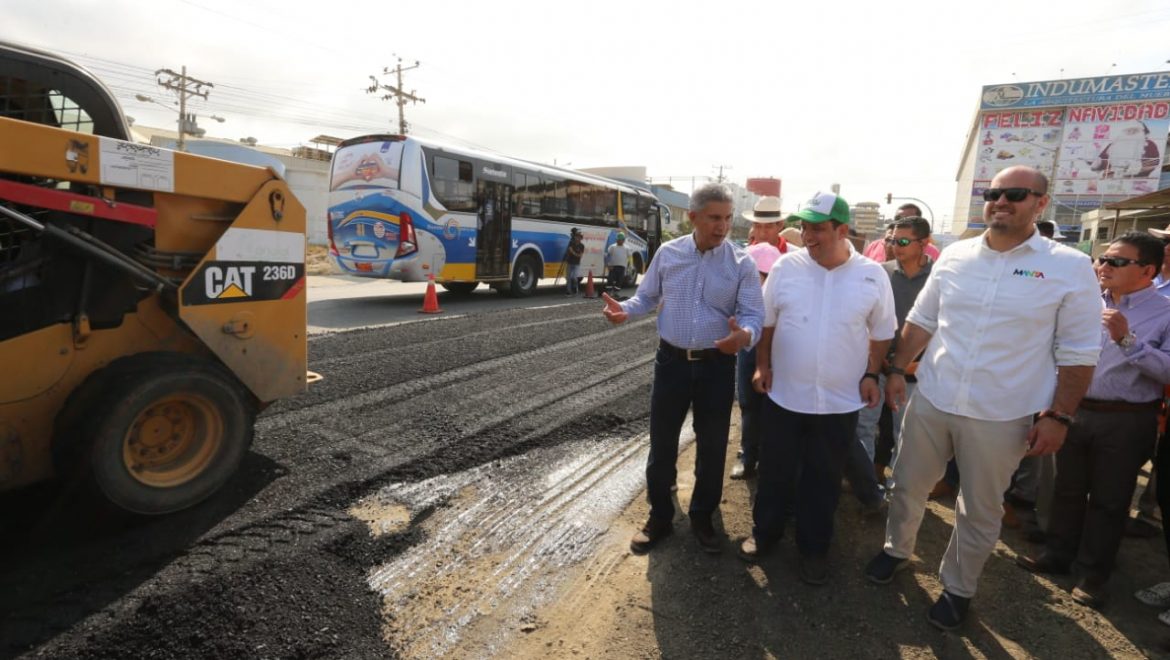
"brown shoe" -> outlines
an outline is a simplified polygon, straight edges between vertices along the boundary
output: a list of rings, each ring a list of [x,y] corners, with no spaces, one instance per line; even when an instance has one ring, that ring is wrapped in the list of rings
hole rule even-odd
[[[1033,573],[1041,574],[1064,575],[1070,573],[1070,567],[1068,563],[1060,561],[1047,552],[1034,558],[1023,555],[1017,555],[1016,560],[1017,565]]]
[[[651,549],[663,538],[670,535],[673,531],[672,522],[650,517],[642,529],[632,537],[630,544],[630,551],[635,554],[645,554]]]
[[[822,556],[801,556],[799,566],[799,577],[803,583],[813,586],[820,586],[826,584],[829,578],[828,562],[826,557]]]
[[[1108,593],[1106,580],[1089,576],[1081,578],[1070,594],[1074,601],[1084,606],[1095,609],[1099,609],[1105,605]]]
[[[948,497],[952,497],[956,495],[956,489],[950,484],[944,480],[940,480],[935,485],[928,495],[928,499],[934,500]]]

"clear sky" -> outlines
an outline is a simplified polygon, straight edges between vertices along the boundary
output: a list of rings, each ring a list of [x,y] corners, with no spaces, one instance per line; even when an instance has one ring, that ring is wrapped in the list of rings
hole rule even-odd
[[[321,133],[344,137],[397,129],[396,106],[364,91],[370,78],[402,57],[407,65],[420,61],[404,83],[427,103],[407,106],[407,118],[418,135],[470,144],[522,158],[577,167],[645,165],[656,180],[672,175],[683,190],[724,168],[725,177],[740,184],[749,176],[781,177],[786,211],[836,181],[847,201],[880,201],[886,214],[885,193],[924,199],[940,223],[952,214],[959,157],[984,84],[1170,70],[1170,4],[1163,0],[956,3],[931,1],[773,3],[733,0],[712,3],[591,0],[586,3],[463,0],[406,2],[347,0],[310,3],[264,0],[5,0],[0,38],[61,52],[89,67],[113,89],[129,114],[147,126],[173,126],[176,114],[133,98],[137,92],[170,104],[175,95],[156,86],[154,70],[187,66],[189,75],[215,84],[208,99],[192,104],[199,116],[220,115],[227,122],[199,121],[212,137],[255,137],[265,144],[294,147]]]

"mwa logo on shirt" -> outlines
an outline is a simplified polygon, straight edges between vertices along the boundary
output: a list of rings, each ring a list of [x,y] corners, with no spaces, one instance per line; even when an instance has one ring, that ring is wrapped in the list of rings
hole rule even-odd
[[[1044,272],[1021,269],[1014,269],[1013,275],[1025,277],[1030,278],[1041,279],[1045,279]]]

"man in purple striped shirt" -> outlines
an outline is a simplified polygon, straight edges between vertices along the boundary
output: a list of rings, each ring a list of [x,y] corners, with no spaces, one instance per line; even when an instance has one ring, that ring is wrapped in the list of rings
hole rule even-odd
[[[1132,232],[1119,237],[1097,260],[1095,268],[1104,292],[1100,357],[1087,393],[1057,457],[1057,473],[1046,552],[1034,557],[1019,556],[1016,563],[1035,573],[1065,574],[1075,567],[1081,576],[1071,595],[1076,602],[1093,608],[1103,605],[1107,597],[1107,582],[1113,569],[1140,468],[1150,455],[1157,433],[1157,419],[1165,383],[1170,382],[1170,301],[1152,285],[1163,264],[1163,243],[1148,234]]]
[[[615,325],[660,308],[657,319],[660,341],[656,357],[651,397],[650,448],[646,471],[650,514],[647,524],[631,539],[631,552],[643,555],[673,530],[674,509],[670,487],[675,483],[679,435],[689,409],[692,413],[696,442],[695,485],[688,511],[692,531],[705,553],[719,553],[722,546],[711,521],[720,504],[731,411],[734,400],[736,353],[755,344],[760,336],[763,317],[763,297],[756,266],[744,250],[725,240],[731,229],[734,202],[729,190],[721,184],[709,184],[693,192],[688,216],[695,232],[663,244],[653,258],[634,297],[620,303],[603,293],[605,318]]]

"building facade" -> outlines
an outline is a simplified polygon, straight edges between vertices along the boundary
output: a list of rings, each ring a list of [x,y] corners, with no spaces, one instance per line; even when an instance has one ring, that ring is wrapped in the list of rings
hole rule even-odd
[[[1037,168],[1049,178],[1052,200],[1045,217],[1058,223],[1063,234],[1079,235],[1081,214],[1166,187],[1162,171],[1170,125],[1170,71],[993,85],[983,87],[979,107],[965,143],[958,175],[952,233],[970,235],[983,230],[983,192],[998,172],[1013,165],[1028,165]]]

